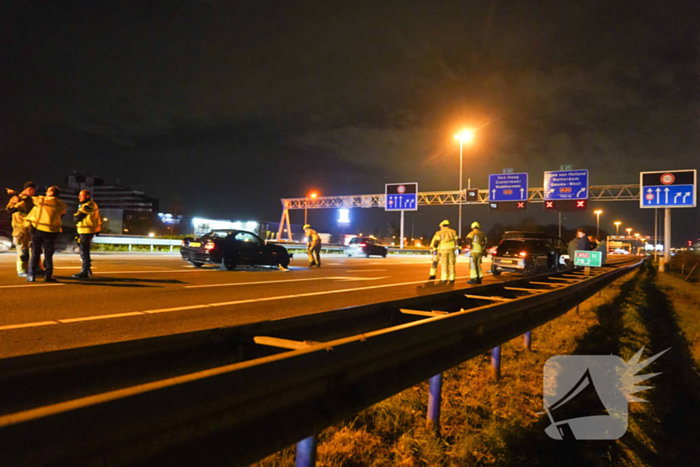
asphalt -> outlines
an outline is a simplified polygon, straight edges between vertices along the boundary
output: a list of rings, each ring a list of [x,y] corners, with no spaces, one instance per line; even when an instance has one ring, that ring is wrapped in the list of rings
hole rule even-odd
[[[15,252],[0,253],[0,358],[221,327],[328,311],[341,308],[411,297],[424,294],[468,287],[468,258],[460,257],[457,262],[457,283],[453,286],[427,281],[430,257],[414,255],[391,255],[386,258],[347,257],[340,255],[326,255],[321,268],[308,269],[306,255],[296,255],[288,271],[265,268],[241,268],[234,271],[222,271],[212,266],[196,268],[184,262],[178,254],[110,253],[93,253],[93,276],[87,280],[77,280],[70,277],[80,270],[80,257],[62,252],[54,257],[55,273],[60,284],[29,283],[15,274]],[[510,275],[505,273],[497,278],[487,274],[484,283],[508,280]],[[491,264],[484,263],[485,272]]]

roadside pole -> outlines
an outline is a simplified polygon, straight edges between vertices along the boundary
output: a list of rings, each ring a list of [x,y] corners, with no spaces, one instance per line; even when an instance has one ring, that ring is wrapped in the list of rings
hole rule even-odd
[[[659,272],[668,272],[670,266],[671,232],[671,208],[665,208],[664,231],[664,249],[663,262],[660,263],[659,268]]]
[[[403,249],[404,247],[404,210],[401,210],[400,232],[400,249]]]

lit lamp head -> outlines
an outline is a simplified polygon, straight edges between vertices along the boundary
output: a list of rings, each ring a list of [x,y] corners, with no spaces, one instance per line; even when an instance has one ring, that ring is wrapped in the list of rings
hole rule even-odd
[[[464,129],[454,136],[456,140],[458,140],[463,143],[469,143],[473,141],[474,137],[474,131],[469,129]]]

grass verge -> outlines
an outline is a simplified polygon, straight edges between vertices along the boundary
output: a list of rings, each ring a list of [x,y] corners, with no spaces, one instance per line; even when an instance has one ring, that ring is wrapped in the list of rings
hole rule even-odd
[[[697,359],[700,352],[700,326],[697,319],[698,290],[679,287],[667,275],[659,279],[652,267],[645,267],[634,275],[619,280],[599,294],[557,319],[533,331],[533,349],[529,352],[523,349],[521,337],[502,345],[502,380],[497,383],[489,379],[489,354],[483,354],[444,373],[441,427],[440,435],[424,427],[427,408],[427,383],[420,384],[375,405],[339,425],[329,428],[319,435],[318,466],[460,466],[503,465],[546,466],[550,465],[585,466],[699,465],[700,447],[694,438],[700,431],[700,380]],[[576,441],[572,444],[550,439],[543,430],[549,425],[548,417],[537,414],[542,411],[542,377],[544,365],[551,356],[566,354],[597,355],[620,355],[626,362],[645,345],[644,359],[667,348],[672,348],[642,373],[664,372],[646,384],[656,388],[636,394],[650,403],[631,403],[628,431],[621,439],[612,441]],[[293,446],[254,464],[261,467],[285,467],[294,465]]]

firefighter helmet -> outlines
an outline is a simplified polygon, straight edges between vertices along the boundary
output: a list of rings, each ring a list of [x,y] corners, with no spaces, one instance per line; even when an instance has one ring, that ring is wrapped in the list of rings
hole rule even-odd
[[[443,220],[439,225],[440,227],[445,226],[450,226],[450,221],[448,220]]]
[[[303,227],[303,230],[309,229],[311,226],[309,224],[305,224]]]
[[[471,224],[471,228],[480,228],[480,224],[476,221]]]

